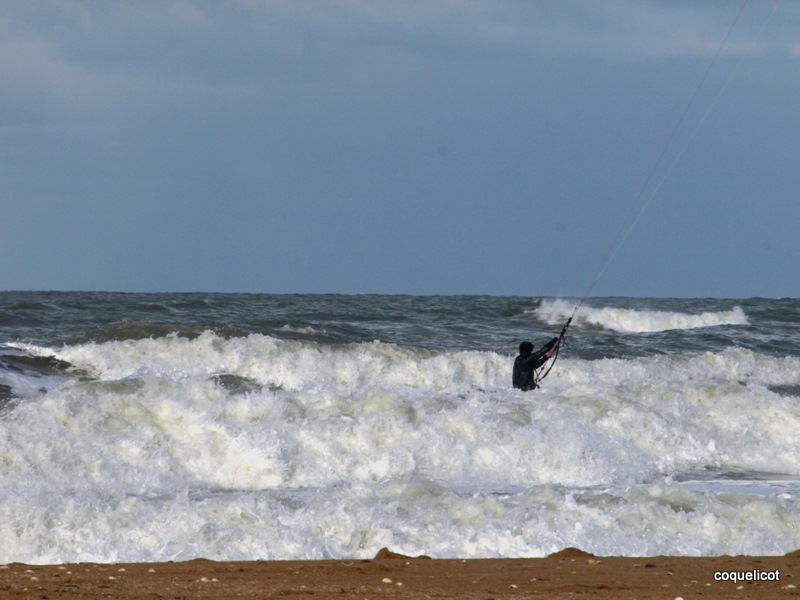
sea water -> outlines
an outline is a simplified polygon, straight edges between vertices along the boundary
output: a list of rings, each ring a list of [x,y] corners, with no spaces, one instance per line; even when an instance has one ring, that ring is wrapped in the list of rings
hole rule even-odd
[[[536,557],[572,546],[600,555],[659,555],[781,554],[800,548],[800,303],[797,299],[671,299],[589,298],[576,314],[557,362],[540,389],[526,393],[510,387],[511,369],[519,342],[527,338],[539,346],[558,333],[577,302],[570,298],[68,293],[0,293],[0,562],[126,561],[367,558],[384,546],[405,554],[441,557]]]

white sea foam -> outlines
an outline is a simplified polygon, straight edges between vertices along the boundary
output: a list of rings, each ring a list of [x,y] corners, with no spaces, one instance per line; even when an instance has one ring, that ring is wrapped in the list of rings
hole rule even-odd
[[[488,352],[431,352],[383,343],[326,346],[259,335],[226,339],[207,332],[193,340],[177,337],[73,345],[57,349],[26,347],[26,352],[53,355],[95,378],[49,380],[47,391],[37,391],[4,412],[0,421],[0,519],[14,534],[0,537],[0,561],[38,562],[191,559],[369,557],[383,545],[411,554],[442,556],[540,556],[572,544],[600,554],[649,554],[782,553],[800,546],[800,486],[790,482],[800,476],[800,404],[770,391],[768,386],[799,384],[800,361],[735,349],[700,355],[588,361],[563,357],[541,390],[529,394],[509,389],[511,358]],[[707,472],[785,473],[787,493],[755,498],[744,488],[716,495],[712,486],[680,484],[681,474]],[[219,382],[223,374],[249,383],[233,391]]]
[[[730,311],[706,312],[698,314],[608,307],[596,308],[583,304],[575,316],[572,324],[599,328],[622,333],[641,333],[713,327],[724,325],[746,325],[748,321],[744,311],[738,306],[734,306]],[[574,303],[566,300],[558,299],[543,300],[533,312],[540,319],[552,325],[562,325],[573,313]]]
[[[93,561],[109,562],[187,560],[200,556],[216,560],[368,558],[384,545],[413,556],[424,552],[437,557],[542,556],[573,545],[601,555],[624,554],[634,556],[668,554],[694,555],[749,554],[756,548],[764,554],[782,554],[796,547],[800,515],[796,486],[788,498],[767,498],[731,493],[719,495],[674,484],[654,484],[629,487],[574,490],[541,485],[516,493],[489,492],[461,493],[431,480],[387,480],[373,485],[355,485],[310,493],[242,492],[146,496],[117,493],[98,494],[83,490],[51,496],[23,491],[0,506],[0,517],[8,530],[18,533],[0,537],[0,556],[28,563],[49,563]]]

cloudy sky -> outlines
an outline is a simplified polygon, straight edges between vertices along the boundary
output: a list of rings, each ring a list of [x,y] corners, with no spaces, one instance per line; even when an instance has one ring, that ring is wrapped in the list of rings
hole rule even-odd
[[[167,0],[127,2],[6,0],[0,4],[0,278],[0,289],[546,295],[580,296],[597,266],[606,266],[591,295],[748,297],[800,295],[800,2],[724,0],[446,1]],[[603,261],[605,248],[628,213],[621,246]],[[655,170],[649,166],[667,145]]]

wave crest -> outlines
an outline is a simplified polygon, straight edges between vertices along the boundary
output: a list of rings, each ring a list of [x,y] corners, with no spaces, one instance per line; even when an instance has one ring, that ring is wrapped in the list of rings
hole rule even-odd
[[[620,333],[648,333],[672,330],[681,330],[730,325],[748,325],[748,318],[740,306],[734,306],[730,311],[708,312],[694,314],[675,312],[645,310],[611,307],[595,308],[584,305],[576,314],[573,320],[573,325],[578,324],[588,327],[599,328]],[[559,325],[566,321],[572,313],[574,306],[571,302],[561,299],[543,301],[533,313],[540,319],[552,325]]]

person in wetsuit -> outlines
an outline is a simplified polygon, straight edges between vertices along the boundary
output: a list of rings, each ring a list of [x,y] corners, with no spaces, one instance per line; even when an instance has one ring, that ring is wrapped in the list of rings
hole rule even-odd
[[[534,353],[534,346],[531,342],[527,341],[522,342],[519,347],[520,354],[515,360],[512,377],[512,381],[513,387],[524,391],[528,391],[538,387],[534,380],[535,371],[545,363],[556,351],[558,345],[563,339],[563,331],[562,334],[552,339],[538,351]]]

